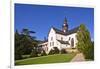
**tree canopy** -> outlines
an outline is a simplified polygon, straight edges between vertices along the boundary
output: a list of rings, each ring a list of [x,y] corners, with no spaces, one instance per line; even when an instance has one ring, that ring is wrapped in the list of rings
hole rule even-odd
[[[77,37],[76,35],[78,41],[77,46],[78,50],[83,53],[86,59],[94,59],[94,46],[92,42],[91,41],[90,32],[89,34],[88,28],[87,30],[84,24],[81,24],[77,33]]]
[[[20,34],[17,29],[16,31],[15,34],[15,59],[22,59],[22,55],[32,54],[31,53],[32,51],[34,46],[37,46],[37,40],[36,42],[35,37],[30,35],[30,33],[36,33],[34,31],[30,31],[27,29],[22,29],[22,32]]]

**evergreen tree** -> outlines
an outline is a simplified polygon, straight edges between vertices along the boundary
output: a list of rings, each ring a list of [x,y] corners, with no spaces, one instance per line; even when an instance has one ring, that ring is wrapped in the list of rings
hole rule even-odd
[[[32,51],[33,47],[33,46],[37,46],[37,42],[34,38],[34,37],[29,34],[32,33],[36,33],[32,31],[30,31],[27,29],[23,29],[21,34],[19,34],[19,33],[16,29],[15,36],[15,60],[20,59],[22,59],[22,55],[26,55],[26,54],[30,55]],[[34,51],[35,51],[35,50],[34,49]]]
[[[77,33],[77,41],[78,39],[77,47],[79,51],[83,53],[86,59],[94,59],[94,55],[93,57],[94,53],[94,50],[91,40],[89,31],[86,29],[85,25],[81,24]]]
[[[17,30],[16,29],[15,36],[15,49],[14,47],[15,51],[14,49],[15,53],[15,60],[20,59],[22,58],[22,54],[24,54],[20,51],[23,51],[21,49],[20,40],[20,36]]]

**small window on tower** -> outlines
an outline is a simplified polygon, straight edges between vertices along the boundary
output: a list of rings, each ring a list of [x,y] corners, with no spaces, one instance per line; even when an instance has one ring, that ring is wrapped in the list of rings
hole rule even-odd
[[[51,37],[51,40],[53,40],[53,37]]]

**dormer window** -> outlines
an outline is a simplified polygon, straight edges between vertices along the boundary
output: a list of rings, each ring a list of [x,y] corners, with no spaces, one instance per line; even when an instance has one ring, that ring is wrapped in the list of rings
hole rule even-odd
[[[63,40],[63,37],[61,37],[61,40]]]

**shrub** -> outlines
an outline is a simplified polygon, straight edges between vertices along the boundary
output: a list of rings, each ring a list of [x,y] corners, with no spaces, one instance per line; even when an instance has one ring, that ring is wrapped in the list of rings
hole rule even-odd
[[[43,49],[43,53],[42,51],[41,56],[46,56],[47,55],[45,51]]]
[[[49,53],[49,55],[50,55],[54,54],[54,50],[51,49]]]
[[[35,49],[33,50],[32,51],[30,55],[30,57],[38,57],[38,53]]]
[[[54,54],[59,54],[60,51],[59,50],[57,47],[54,47]]]
[[[61,54],[64,54],[68,52],[64,49],[62,49],[61,52]]]
[[[59,54],[60,51],[59,50],[57,47],[54,47],[54,49],[51,49],[49,53],[49,55],[55,54]]]
[[[15,56],[15,60],[23,59],[22,58],[22,56],[20,54],[16,54]]]

